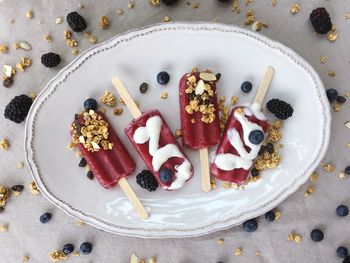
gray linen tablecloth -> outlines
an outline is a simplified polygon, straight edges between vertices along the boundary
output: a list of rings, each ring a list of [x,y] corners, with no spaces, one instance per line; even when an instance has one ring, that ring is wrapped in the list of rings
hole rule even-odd
[[[26,188],[21,196],[12,198],[3,213],[0,214],[0,224],[9,224],[8,232],[0,232],[0,263],[21,262],[23,256],[28,255],[31,262],[49,262],[48,254],[69,242],[77,245],[86,240],[93,243],[93,251],[89,256],[70,257],[67,262],[87,262],[126,263],[133,252],[142,258],[157,257],[157,262],[165,263],[256,262],[283,262],[298,263],[321,262],[342,262],[336,257],[335,250],[339,245],[350,245],[349,226],[349,218],[340,218],[334,213],[337,205],[344,202],[350,205],[349,191],[350,179],[340,180],[337,175],[350,162],[348,156],[350,149],[345,146],[350,140],[350,131],[343,125],[349,117],[349,108],[347,104],[342,107],[341,111],[333,113],[332,137],[328,153],[324,161],[333,163],[337,170],[333,173],[327,173],[319,169],[320,177],[315,184],[316,192],[308,198],[303,197],[307,184],[279,206],[282,216],[279,221],[268,223],[262,216],[259,220],[259,229],[254,233],[247,233],[240,227],[197,238],[170,240],[151,240],[123,237],[103,232],[89,226],[80,227],[76,221],[54,206],[41,195],[32,195],[28,188],[31,178],[27,167],[20,169],[16,168],[16,163],[24,160],[23,142],[24,124],[16,125],[0,116],[0,139],[7,137],[12,145],[8,151],[0,151],[0,184],[10,186],[17,184],[25,184]],[[322,0],[300,1],[300,13],[291,15],[290,8],[293,1],[287,0],[277,0],[277,5],[273,8],[270,0],[256,0],[247,6],[240,0],[241,13],[237,14],[230,11],[230,5],[221,4],[213,0],[197,0],[199,7],[195,10],[183,0],[174,7],[152,7],[147,0],[136,0],[133,10],[128,9],[126,0],[116,0],[94,1],[87,0],[83,2],[84,8],[79,10],[89,23],[89,28],[100,42],[127,30],[159,22],[167,15],[174,21],[193,20],[211,21],[215,19],[221,22],[243,26],[246,12],[250,8],[254,9],[256,19],[267,23],[269,27],[260,33],[279,41],[292,48],[310,62],[320,75],[326,87],[338,88],[341,93],[349,91],[350,29],[350,21],[344,18],[345,12],[350,11],[350,2],[343,0],[326,1]],[[55,19],[79,8],[80,1],[26,0],[2,0],[0,4],[0,44],[11,45],[15,42],[26,41],[32,45],[33,51],[26,52],[10,47],[8,54],[0,54],[0,65],[7,64],[14,65],[22,56],[27,55],[33,59],[33,64],[27,71],[16,75],[14,85],[10,89],[0,88],[0,112],[14,96],[22,93],[39,92],[58,70],[47,70],[40,63],[41,54],[48,51],[55,51],[63,56],[62,68],[74,58],[69,47],[64,43],[63,32],[67,23],[55,24]],[[319,6],[326,6],[339,33],[337,41],[332,43],[314,34],[308,19],[311,10]],[[320,243],[314,243],[308,235],[314,227],[319,227],[325,232],[325,239]],[[39,222],[39,216],[47,210],[54,214],[51,223],[44,225]],[[99,29],[99,17],[106,14],[110,19],[110,29],[104,30]],[[286,239],[292,230],[303,237],[300,245]],[[92,45],[86,41],[80,41],[78,48],[80,53]],[[241,247],[243,254],[238,257],[233,254],[233,249]],[[53,40],[51,44],[42,39],[45,34],[50,34]],[[33,10],[34,19],[26,19],[27,10]],[[125,10],[123,15],[116,15],[117,7]],[[325,64],[320,63],[320,56],[325,56],[327,60]],[[226,240],[223,245],[216,244],[219,238]],[[329,71],[337,72],[335,77],[328,76]],[[261,252],[261,256],[256,256],[257,249]],[[303,129],[312,129],[312,127],[299,127]]]

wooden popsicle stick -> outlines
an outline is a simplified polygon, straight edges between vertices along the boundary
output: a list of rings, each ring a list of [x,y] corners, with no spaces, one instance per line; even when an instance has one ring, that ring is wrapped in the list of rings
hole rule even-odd
[[[271,82],[274,72],[274,71],[273,67],[269,66],[266,70],[263,78],[260,84],[253,102],[256,103],[260,103],[258,104],[262,105],[264,98]]]
[[[138,107],[119,78],[117,77],[113,77],[112,79],[112,83],[128,108],[130,112],[135,119],[141,116],[141,113]]]
[[[202,185],[202,190],[205,192],[207,192],[211,190],[210,175],[209,167],[208,148],[204,148],[199,150],[200,156],[200,166]]]
[[[139,199],[138,198],[126,179],[125,178],[121,178],[118,182],[118,183],[120,187],[123,191],[129,200],[133,207],[142,219],[144,220],[148,218],[148,214],[146,210]]]

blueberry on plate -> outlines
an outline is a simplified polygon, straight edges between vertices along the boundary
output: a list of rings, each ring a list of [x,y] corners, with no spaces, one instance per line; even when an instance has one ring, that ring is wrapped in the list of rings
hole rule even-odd
[[[336,209],[336,214],[337,212],[338,216],[343,217],[347,216],[349,214],[349,210],[347,206],[345,205],[339,205]]]
[[[92,98],[88,98],[88,99],[84,101],[84,108],[86,111],[91,110],[96,110],[97,108],[97,102],[96,100]]]
[[[264,135],[265,136],[263,131],[259,130],[254,130],[250,132],[249,137],[249,141],[253,144],[257,145],[262,143],[264,139]]]
[[[248,232],[254,232],[256,231],[258,227],[258,223],[256,219],[251,219],[243,223],[243,225],[242,225],[244,230]]]
[[[166,71],[162,71],[158,73],[157,76],[157,82],[162,85],[166,85],[169,81],[170,80],[170,76]]]
[[[345,247],[341,246],[337,248],[336,252],[338,257],[342,258],[346,258],[348,255],[348,249]]]
[[[45,212],[47,213],[42,214],[39,219],[40,219],[40,222],[44,224],[50,221],[51,217],[52,217],[51,213]]]
[[[350,166],[347,166],[344,171],[346,174],[350,175]]]
[[[85,255],[89,254],[92,250],[92,244],[88,242],[83,242],[80,246],[80,253],[84,255]]]
[[[63,247],[62,252],[63,250],[63,253],[67,255],[73,252],[74,250],[74,246],[71,244],[65,244]]]
[[[326,93],[327,97],[329,101],[329,102],[333,102],[337,99],[338,95],[339,95],[337,90],[332,88],[328,89],[327,88]]]
[[[316,242],[321,242],[324,238],[324,234],[321,230],[317,229],[315,229],[311,231],[310,235],[312,240]]]
[[[274,221],[276,218],[275,213],[272,211],[270,211],[265,214],[265,219],[270,222]]]
[[[172,179],[173,175],[173,171],[172,170],[167,168],[164,168],[160,170],[159,174],[159,178],[163,183],[167,183],[168,182]]]
[[[248,81],[246,81],[242,83],[241,86],[241,90],[245,93],[249,93],[252,89],[252,83]]]

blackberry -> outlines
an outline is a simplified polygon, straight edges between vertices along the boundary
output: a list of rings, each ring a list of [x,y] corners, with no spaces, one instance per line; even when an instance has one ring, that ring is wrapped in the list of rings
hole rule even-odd
[[[316,32],[320,34],[327,34],[332,28],[332,23],[329,14],[325,8],[323,7],[318,8],[314,9],[310,15],[310,20]]]
[[[13,78],[7,77],[3,80],[3,86],[7,88],[11,87],[13,83]]]
[[[61,61],[61,56],[55,53],[49,52],[50,53],[43,54],[41,58],[41,63],[46,67],[51,68],[55,67],[59,65]]]
[[[11,100],[11,101],[6,107],[4,113],[4,117],[16,123],[20,123],[25,120],[26,117],[32,104],[32,99],[26,95],[22,94],[24,95],[16,96]]]
[[[69,26],[74,32],[81,32],[85,30],[87,26],[85,19],[79,14],[76,12],[72,12],[67,15],[66,19]]]
[[[178,1],[176,0],[162,0],[163,3],[167,6],[169,6],[174,4]]]
[[[158,183],[154,176],[151,172],[147,170],[143,170],[142,172],[138,173],[136,177],[137,183],[138,184],[143,188],[151,192],[156,190],[158,186]]]
[[[293,114],[293,109],[290,104],[284,101],[277,99],[272,99],[267,102],[266,106],[269,111],[275,115],[278,119],[285,120],[292,116]]]

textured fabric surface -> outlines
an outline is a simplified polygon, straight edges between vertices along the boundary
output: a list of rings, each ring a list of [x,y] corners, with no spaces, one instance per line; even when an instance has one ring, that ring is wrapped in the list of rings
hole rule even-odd
[[[280,221],[269,223],[262,217],[258,218],[260,228],[254,233],[247,233],[240,227],[197,238],[153,240],[123,237],[103,232],[89,226],[80,227],[75,219],[70,217],[47,201],[42,195],[35,196],[30,193],[28,186],[31,180],[27,167],[16,169],[16,163],[24,160],[23,140],[24,124],[16,125],[0,116],[0,138],[8,138],[12,147],[6,152],[0,150],[0,184],[11,186],[15,184],[24,184],[26,188],[20,197],[12,197],[4,212],[0,214],[0,224],[9,224],[9,232],[0,233],[0,262],[21,262],[23,256],[28,254],[31,263],[49,262],[48,255],[51,251],[61,248],[65,243],[72,243],[77,246],[85,240],[93,243],[93,251],[89,256],[72,257],[66,262],[87,262],[126,263],[133,252],[142,258],[157,257],[157,262],[166,263],[254,262],[285,263],[342,262],[336,256],[335,249],[340,245],[350,246],[349,227],[349,219],[339,218],[335,213],[336,206],[341,203],[350,205],[349,192],[350,179],[340,180],[336,175],[350,162],[348,157],[350,149],[345,146],[350,140],[350,132],[344,125],[349,117],[349,108],[347,103],[338,114],[333,112],[332,137],[328,153],[324,161],[334,163],[337,171],[328,174],[319,168],[320,177],[315,184],[316,193],[304,199],[305,185],[278,207],[282,214]],[[317,0],[301,1],[299,13],[293,16],[290,12],[291,0],[277,0],[277,5],[273,8],[270,0],[256,0],[248,6],[240,0],[241,14],[230,12],[230,6],[213,0],[197,0],[200,8],[194,9],[183,0],[174,7],[152,7],[147,0],[136,0],[134,9],[128,10],[128,0],[117,0],[93,1],[87,0],[82,3],[86,6],[78,11],[86,18],[91,32],[101,42],[117,34],[133,28],[159,22],[166,15],[174,21],[202,20],[209,21],[216,19],[221,22],[243,26],[246,12],[249,8],[255,10],[255,18],[270,25],[260,33],[283,43],[292,48],[312,64],[320,75],[326,87],[334,87],[343,93],[349,91],[349,66],[350,21],[344,18],[345,12],[350,11],[350,2]],[[55,19],[61,16],[63,20],[68,12],[78,9],[79,1],[75,0],[54,1],[44,0],[2,0],[0,4],[0,44],[10,44],[25,40],[32,45],[33,51],[27,52],[11,48],[7,54],[0,54],[0,65],[7,64],[14,65],[22,56],[27,55],[33,59],[33,65],[24,73],[20,73],[15,76],[15,83],[10,89],[0,88],[0,111],[3,112],[5,106],[10,99],[18,94],[34,92],[38,93],[58,71],[44,68],[40,63],[41,54],[51,51],[61,54],[63,61],[58,68],[62,68],[74,58],[69,47],[64,43],[63,32],[67,26],[65,22],[55,25]],[[309,13],[317,6],[326,6],[339,33],[338,41],[332,43],[314,33],[308,20]],[[325,239],[320,243],[313,243],[308,235],[315,226],[321,228],[325,234]],[[99,17],[106,14],[110,19],[110,29],[102,31],[99,27]],[[39,222],[39,216],[45,211],[49,211],[54,215],[49,224],[44,225]],[[292,230],[302,236],[302,241],[299,245],[286,239]],[[81,34],[78,48],[80,53],[92,45]],[[236,257],[233,253],[233,248],[242,248],[242,256]],[[34,13],[34,19],[28,20],[25,15],[30,8]],[[50,34],[53,39],[51,44],[42,39],[45,34]],[[123,8],[124,14],[120,16],[116,14],[116,8]],[[320,58],[323,54],[327,59],[326,63],[320,64]],[[336,77],[328,77],[328,71],[336,71]],[[216,244],[219,238],[226,240],[223,245]],[[261,251],[261,256],[255,256],[257,250]],[[312,129],[312,127],[299,127],[303,129]],[[8,23],[13,18],[15,23]]]

